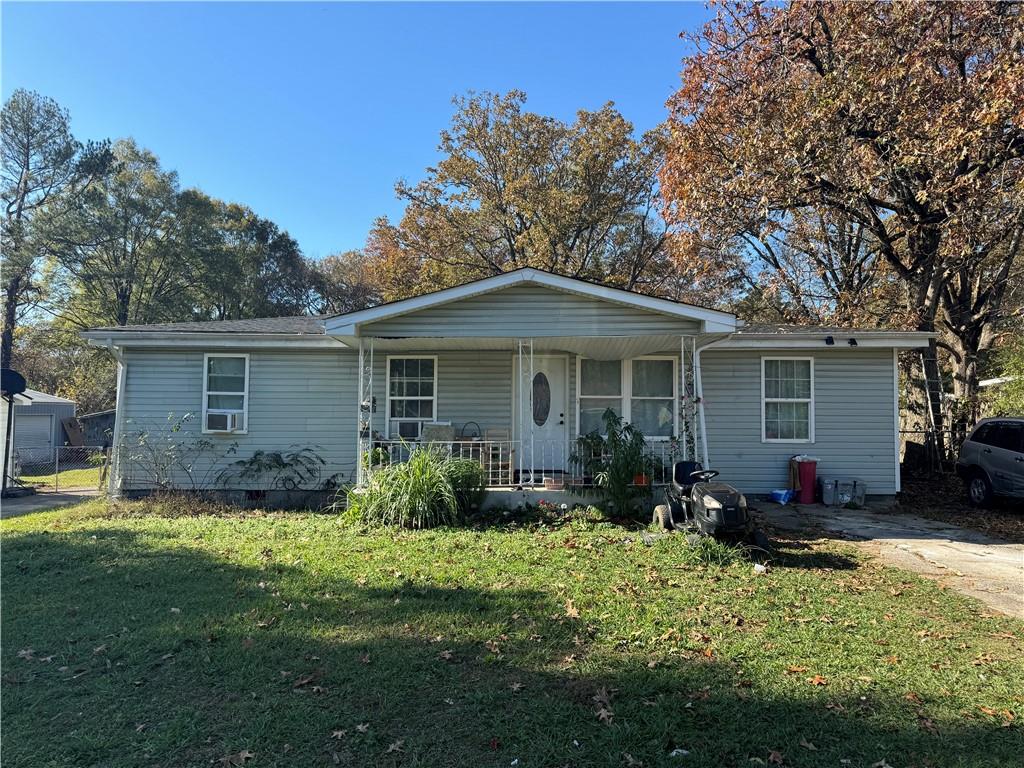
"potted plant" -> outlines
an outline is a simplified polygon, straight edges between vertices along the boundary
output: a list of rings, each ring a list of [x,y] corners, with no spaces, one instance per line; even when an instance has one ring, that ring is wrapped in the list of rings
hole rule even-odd
[[[576,449],[570,458],[584,474],[592,476],[594,485],[600,489],[607,505],[620,513],[634,508],[640,498],[647,494],[653,469],[652,463],[647,451],[646,441],[641,431],[630,423],[626,422],[609,408],[604,412],[605,434],[601,435],[595,431],[578,439]]]

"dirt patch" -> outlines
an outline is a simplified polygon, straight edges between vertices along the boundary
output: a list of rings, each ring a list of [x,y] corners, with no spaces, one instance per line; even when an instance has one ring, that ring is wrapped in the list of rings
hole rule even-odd
[[[899,499],[899,510],[929,519],[977,531],[1015,543],[1024,543],[1024,505],[1019,501],[999,500],[991,509],[980,509],[970,506],[966,499],[962,481],[954,475],[940,475],[926,478],[904,478],[903,487]]]

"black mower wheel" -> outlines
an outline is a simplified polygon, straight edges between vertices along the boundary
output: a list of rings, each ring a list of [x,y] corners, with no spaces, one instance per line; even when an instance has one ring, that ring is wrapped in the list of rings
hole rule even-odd
[[[653,522],[659,529],[668,530],[673,530],[674,527],[670,508],[666,504],[655,506],[653,517]]]

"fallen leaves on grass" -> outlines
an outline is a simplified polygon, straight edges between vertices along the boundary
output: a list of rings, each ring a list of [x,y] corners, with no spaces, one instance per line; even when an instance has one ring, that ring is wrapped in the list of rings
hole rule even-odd
[[[370,725],[369,723],[360,723],[355,726],[356,731],[360,733],[367,733],[369,729]]]
[[[818,749],[814,743],[809,741],[802,737],[798,745],[810,751],[817,751]]]
[[[396,740],[390,744],[385,751],[385,753],[398,753],[403,752],[404,748],[404,740]]]
[[[229,766],[239,766],[244,765],[246,761],[256,757],[256,753],[255,753],[243,748],[240,752],[222,757],[219,761],[222,765]]]
[[[578,610],[575,606],[573,600],[567,599],[565,605],[565,616],[569,618],[579,618],[580,614]]]
[[[768,758],[768,764],[783,765],[784,763],[784,758],[782,753],[776,750],[770,750]]]
[[[808,683],[814,686],[824,686],[828,684],[827,678],[824,677],[816,673],[813,677],[807,679]]]
[[[338,729],[331,732],[330,738],[335,740],[339,740],[343,738],[347,735],[347,729]]]
[[[321,670],[314,670],[314,671],[303,675],[296,679],[296,680],[293,684],[293,689],[300,689],[320,679],[322,672]]]

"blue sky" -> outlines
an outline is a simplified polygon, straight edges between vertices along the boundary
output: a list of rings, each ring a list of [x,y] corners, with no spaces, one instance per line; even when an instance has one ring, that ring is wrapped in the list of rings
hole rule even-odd
[[[2,2],[2,97],[21,86],[53,97],[71,111],[73,130],[81,138],[133,137],[179,173],[182,186],[195,186],[218,198],[245,203],[292,233],[307,254],[316,257],[362,245],[375,217],[386,214],[397,220],[402,210],[392,191],[397,179],[417,180],[436,157],[438,133],[451,119],[451,97],[469,90],[525,90],[531,110],[570,120],[578,108],[595,109],[611,99],[640,132],[658,124],[665,116],[664,102],[676,86],[684,45],[678,32],[696,29],[709,14],[702,3],[447,4],[153,3],[68,4]]]

